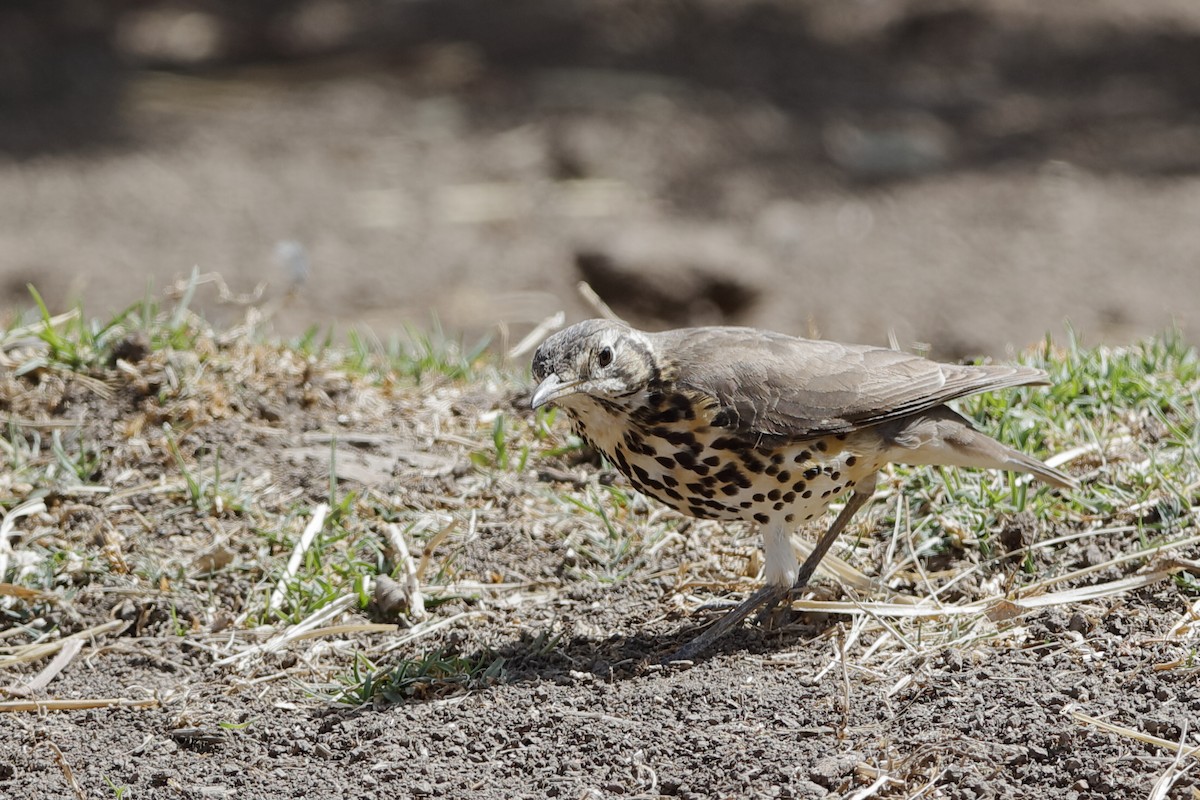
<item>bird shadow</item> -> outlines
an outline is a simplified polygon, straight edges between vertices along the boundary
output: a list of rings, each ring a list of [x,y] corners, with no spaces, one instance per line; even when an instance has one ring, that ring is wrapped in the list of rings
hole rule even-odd
[[[464,692],[485,693],[502,686],[548,684],[570,686],[585,681],[621,682],[653,679],[657,676],[682,674],[695,667],[728,654],[755,656],[777,652],[782,645],[816,637],[835,623],[829,615],[801,615],[780,626],[749,625],[737,628],[690,661],[664,662],[719,618],[719,612],[713,620],[694,617],[666,633],[648,629],[638,633],[600,637],[578,634],[558,637],[526,631],[498,645],[477,648],[454,655],[451,651],[437,651],[471,672],[437,678],[405,692],[382,691],[356,706],[336,705],[317,712],[317,717],[339,719],[382,711],[397,705],[418,705],[442,700]],[[381,664],[376,677],[382,686],[387,673],[396,668]]]

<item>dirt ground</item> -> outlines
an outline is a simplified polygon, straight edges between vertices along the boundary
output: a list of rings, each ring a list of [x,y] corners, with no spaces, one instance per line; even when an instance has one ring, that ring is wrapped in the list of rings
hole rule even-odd
[[[585,277],[621,315],[650,326],[724,321],[866,342],[928,343],[939,356],[1001,355],[1074,325],[1087,341],[1126,342],[1177,323],[1194,342],[1200,325],[1200,16],[1191,2],[1112,3],[1048,10],[1038,3],[675,3],[635,12],[630,4],[523,2],[499,25],[477,2],[403,4],[421,40],[307,61],[123,73],[93,137],[2,114],[0,164],[0,307],[28,308],[27,282],[35,283],[56,312],[78,297],[98,317],[197,269],[222,274],[237,294],[269,282],[261,302],[287,336],[317,324],[388,331],[438,318],[448,330],[515,340],[550,313],[589,314],[573,286]],[[0,795],[35,800],[73,796],[65,764],[87,797],[415,797],[460,798],[758,797],[1145,798],[1176,759],[1167,751],[1081,722],[1078,712],[1173,742],[1193,735],[1200,712],[1193,643],[1169,635],[1188,605],[1170,581],[1112,597],[1034,611],[1001,631],[871,654],[876,632],[859,639],[858,617],[812,613],[778,632],[748,627],[689,669],[654,665],[709,617],[697,607],[721,591],[678,590],[677,573],[714,550],[712,528],[685,526],[663,552],[673,571],[606,580],[572,574],[575,558],[523,515],[525,498],[554,483],[528,474],[488,483],[477,535],[456,550],[458,575],[523,585],[519,593],[449,598],[432,613],[458,622],[422,637],[421,647],[504,661],[503,678],[352,709],[313,687],[364,642],[383,653],[381,636],[266,657],[243,669],[216,664],[235,638],[226,626],[264,581],[254,548],[236,550],[233,574],[212,582],[184,568],[233,523],[168,516],[167,528],[138,527],[169,508],[165,495],[140,494],[116,524],[143,555],[136,574],[162,569],[160,592],[114,582],[82,586],[66,607],[46,608],[46,624],[77,632],[116,619],[120,630],[96,639],[43,696],[138,698],[162,705],[0,716]],[[328,476],[306,435],[343,428],[356,400],[329,390],[335,401],[311,410],[285,396],[281,416],[248,396],[225,421],[196,426],[195,452],[221,444],[239,470],[296,490],[278,503],[311,506],[328,499]],[[441,471],[411,453],[429,444],[410,429],[435,400],[396,395],[352,422],[353,431],[401,440],[403,452],[345,444],[343,459],[364,458],[367,485],[407,507],[468,517],[482,490],[463,447],[432,450],[454,466]],[[132,414],[127,386],[109,403],[70,385],[50,424],[101,440]],[[91,542],[109,511],[99,499],[59,498],[47,524],[70,543]],[[491,383],[445,400],[464,421],[499,408],[525,422],[518,390]],[[1129,541],[1073,540],[1037,557],[1060,572],[1105,562]],[[204,289],[195,303],[220,324],[243,313]],[[1200,798],[1200,774],[1191,769],[1164,796],[1177,800]],[[175,469],[164,448],[131,466],[152,477]],[[128,467],[102,460],[95,480],[119,486]],[[755,537],[735,528],[719,546],[753,553]],[[1015,580],[1013,565],[997,565],[986,579]],[[987,596],[983,585],[961,587],[963,603]],[[89,117],[49,120],[90,131]],[[1102,575],[1109,581],[1134,574],[1134,563]],[[655,510],[639,508],[628,523],[640,526]],[[380,473],[370,454],[400,465]]]
[[[1048,496],[1046,518],[987,501],[1003,549],[943,545],[914,568],[890,568],[895,532],[933,520],[950,531],[958,508],[982,491],[887,476],[885,496],[835,551],[868,572],[888,573],[887,589],[821,579],[816,599],[841,602],[842,613],[811,611],[774,630],[747,626],[690,666],[657,664],[711,618],[702,603],[753,587],[758,535],[744,526],[694,522],[602,488],[611,482],[585,454],[555,454],[562,430],[538,440],[527,387],[496,380],[371,383],[324,362],[217,333],[198,336],[191,351],[119,349],[133,361],[97,380],[52,373],[4,376],[0,397],[14,424],[7,443],[19,454],[60,432],[62,456],[46,452],[0,480],[2,492],[21,500],[40,486],[47,509],[17,522],[12,557],[47,594],[22,597],[1,584],[7,627],[0,662],[10,686],[0,719],[0,794],[32,800],[68,797],[430,797],[463,798],[767,797],[1144,798],[1166,774],[1176,775],[1166,798],[1195,799],[1200,777],[1168,747],[1192,735],[1200,706],[1190,594],[1164,575],[1139,588],[1107,591],[1111,581],[1137,580],[1147,559],[1121,559],[1148,536],[1187,537],[1195,521],[1166,494],[1141,511],[1107,506],[1106,495],[1134,482],[1140,463],[1167,456],[1144,431],[1070,464],[1086,482],[1082,517],[1064,513],[1067,498]],[[428,571],[429,619],[397,631],[324,631],[257,655],[254,648],[287,627],[270,617],[253,624],[308,511],[332,497],[356,496],[312,553],[387,573],[378,539],[389,520],[412,532],[414,552],[441,565]],[[994,600],[1049,577],[1095,594],[1006,614],[878,622],[859,602],[927,596],[934,584],[949,609]],[[356,659],[366,655],[380,671],[430,656],[458,659],[458,667],[355,701]],[[79,655],[45,689],[14,691],[46,667],[50,654],[13,664],[40,631],[85,636]],[[485,465],[493,415],[508,414],[515,443],[535,442],[524,467]],[[77,449],[94,453],[86,486],[62,481],[23,485],[29,473],[69,461]],[[214,451],[220,457],[224,506],[189,495],[188,482],[209,486]],[[91,710],[12,711],[10,703],[106,699]],[[388,621],[379,604],[326,622]],[[1166,556],[1196,558],[1195,537]],[[912,529],[900,551],[923,548]],[[600,503],[608,517],[580,511]]]

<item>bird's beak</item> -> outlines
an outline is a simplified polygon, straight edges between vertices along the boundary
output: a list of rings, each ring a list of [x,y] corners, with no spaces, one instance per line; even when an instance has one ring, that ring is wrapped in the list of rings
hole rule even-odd
[[[556,374],[551,373],[540,383],[534,392],[531,402],[532,408],[536,409],[546,404],[562,397],[576,392],[584,380],[580,379],[563,382]]]

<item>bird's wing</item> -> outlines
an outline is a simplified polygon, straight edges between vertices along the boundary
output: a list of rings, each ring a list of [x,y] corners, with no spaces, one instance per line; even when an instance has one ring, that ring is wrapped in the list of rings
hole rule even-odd
[[[760,438],[802,439],[845,432],[916,413],[969,394],[1018,385],[1047,383],[1044,371],[1022,366],[977,366],[942,364],[910,354],[882,348],[803,339],[747,328],[692,328],[656,334],[656,349],[675,365],[675,381],[683,390],[713,397],[737,431]]]

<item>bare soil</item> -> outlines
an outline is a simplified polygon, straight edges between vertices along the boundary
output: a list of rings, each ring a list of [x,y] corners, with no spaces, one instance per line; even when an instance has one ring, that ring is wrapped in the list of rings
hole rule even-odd
[[[1071,320],[1087,339],[1122,342],[1178,322],[1193,340],[1199,327],[1200,22],[1191,3],[1092,3],[1087,10],[1044,10],[1039,3],[921,4],[741,4],[733,11],[690,2],[639,13],[622,4],[579,4],[560,14],[553,1],[518,3],[509,26],[471,2],[410,4],[422,40],[309,62],[122,74],[95,136],[4,134],[11,155],[0,160],[0,304],[24,308],[33,281],[56,311],[78,297],[98,316],[198,268],[224,274],[237,293],[269,280],[264,303],[281,333],[363,323],[382,333],[436,315],[450,331],[520,333],[555,310],[584,315],[573,284],[585,276],[620,313],[648,325],[735,321],[858,341],[926,342],[947,358],[1026,346]],[[678,536],[630,580],[586,574],[558,529],[530,511],[530,496],[596,497],[597,465],[562,461],[559,472],[480,477],[463,442],[436,442],[425,428],[435,410],[461,436],[485,443],[489,411],[530,423],[519,389],[498,381],[464,389],[431,381],[370,396],[343,376],[314,373],[276,353],[276,380],[187,397],[158,412],[128,374],[110,374],[111,397],[83,383],[4,376],[5,414],[34,422],[19,435],[100,443],[93,483],[130,490],[118,509],[102,497],[52,493],[37,536],[112,557],[103,574],[85,567],[35,626],[70,633],[118,620],[35,699],[111,697],[153,701],[143,706],[0,715],[0,795],[36,800],[77,796],[460,798],[756,797],[1145,798],[1176,758],[1170,751],[1081,723],[1073,710],[1173,742],[1194,731],[1200,712],[1193,643],[1171,635],[1189,601],[1170,581],[1113,597],[1031,612],[950,644],[870,649],[879,631],[858,636],[854,617],[808,613],[777,630],[747,627],[689,669],[655,665],[709,619],[700,602],[751,587],[751,578],[697,587],[683,579],[698,562],[751,563],[755,535],[673,520]],[[249,641],[232,622],[270,585],[261,563],[287,547],[263,541],[249,513],[180,513],[181,495],[152,489],[181,476],[159,430],[175,424],[187,459],[202,464],[218,446],[235,476],[271,475],[273,514],[329,500],[329,434],[383,437],[336,444],[345,483],[409,511],[479,520],[477,534],[454,539],[454,579],[522,588],[451,596],[431,609],[434,620],[467,615],[393,651],[379,634],[347,634],[325,649],[303,646],[230,667],[215,663]],[[436,681],[399,700],[353,708],[333,701],[358,649],[386,666],[439,648],[471,661],[504,659],[501,675],[470,686]],[[1039,568],[1066,572],[1126,552],[1137,533],[1067,542],[1037,556]],[[956,599],[967,603],[1024,576],[1015,563],[996,561]],[[275,257],[278,241],[300,242],[312,268],[294,279]],[[1200,797],[1200,775],[1192,768],[1164,796],[1177,800]],[[208,575],[197,566],[223,541],[234,565]],[[243,310],[198,296],[208,317],[235,322]],[[658,511],[641,504],[619,522],[640,531]],[[979,566],[961,550],[945,556],[939,570]],[[860,535],[885,541],[877,506]],[[15,686],[45,663],[5,670]],[[1136,562],[1090,579],[1134,575]],[[826,578],[828,597],[848,597]]]
[[[49,641],[104,625],[45,689],[15,691],[47,665],[47,656],[5,666],[12,702],[117,699],[126,706],[0,714],[0,788],[6,796],[36,799],[74,796],[193,797],[772,797],[1120,798],[1146,796],[1177,759],[1160,743],[1186,739],[1200,710],[1200,692],[1188,619],[1190,596],[1169,580],[1011,614],[880,624],[854,611],[858,591],[824,578],[817,599],[849,601],[848,614],[807,612],[778,627],[745,627],[691,666],[657,664],[712,618],[701,603],[753,587],[758,536],[744,526],[692,522],[641,501],[615,503],[601,485],[622,482],[584,453],[552,455],[562,432],[544,441],[524,469],[479,466],[497,411],[529,437],[528,390],[501,380],[372,383],[324,363],[232,335],[201,335],[192,351],[142,350],[133,368],[108,369],[101,380],[48,371],[6,376],[1,393],[18,450],[60,435],[64,454],[84,447],[96,456],[85,490],[70,482],[33,486],[9,475],[3,489],[19,499],[39,490],[48,508],[17,523],[13,556],[42,554],[53,586],[46,594],[6,600],[9,649],[51,631]],[[430,619],[390,633],[329,631],[256,656],[251,648],[287,627],[269,617],[253,625],[308,512],[331,497],[330,463],[338,476],[334,498],[357,498],[316,548],[329,561],[382,558],[381,528],[392,518],[410,527],[414,552],[438,565],[427,572]],[[939,601],[966,605],[1055,574],[1071,588],[1140,575],[1146,560],[1109,561],[1138,547],[1141,527],[1117,524],[1043,548],[1038,543],[1065,533],[1022,513],[1002,512],[990,557],[975,544],[930,555],[863,599],[922,597],[935,579],[968,575]],[[876,503],[839,550],[870,574],[895,547],[887,502]],[[431,655],[459,659],[460,667],[357,701],[347,694],[372,666],[377,675]],[[209,481],[216,456],[229,497],[222,506],[190,500],[186,477]],[[917,515],[947,513],[954,496],[894,494]],[[1194,798],[1200,777],[1184,768],[1166,798]],[[329,621],[392,622],[379,605]],[[606,519],[564,511],[576,503],[604,504]],[[448,539],[414,526],[430,519],[452,522]],[[1099,730],[1080,713],[1121,726],[1125,733]],[[62,463],[45,450],[34,466]],[[493,667],[464,674],[461,663]],[[1195,558],[1195,545],[1174,555]]]

